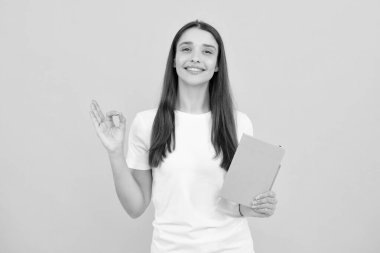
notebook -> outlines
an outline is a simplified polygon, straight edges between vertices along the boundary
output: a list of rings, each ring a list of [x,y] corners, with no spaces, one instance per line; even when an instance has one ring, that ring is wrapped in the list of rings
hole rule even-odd
[[[233,158],[228,171],[225,176],[223,185],[219,195],[234,202],[249,206],[254,197],[271,189],[281,166],[280,164],[285,152],[285,150],[280,146],[274,145],[255,138],[244,133],[242,137]]]

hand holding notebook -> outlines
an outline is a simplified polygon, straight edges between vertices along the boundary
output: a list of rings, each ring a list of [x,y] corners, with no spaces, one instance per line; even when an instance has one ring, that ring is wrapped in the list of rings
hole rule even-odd
[[[253,197],[265,192],[270,191],[279,170],[280,164],[286,150],[278,146],[264,142],[245,134],[244,133],[236,151],[227,173],[225,176],[224,183],[219,195],[234,202],[249,206],[252,201]]]

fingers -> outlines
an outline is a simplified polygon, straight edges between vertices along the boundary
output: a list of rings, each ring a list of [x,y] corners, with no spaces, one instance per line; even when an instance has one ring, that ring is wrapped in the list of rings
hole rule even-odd
[[[119,115],[120,113],[116,111],[112,110],[114,111],[110,111],[106,113],[106,121],[110,122],[111,126],[115,126],[114,121],[113,123],[113,118],[111,117]]]
[[[109,119],[112,119],[112,116],[119,115],[120,113],[120,112],[113,110],[111,111],[110,111],[106,113],[106,117]]]
[[[255,210],[265,209],[269,209],[273,210],[277,207],[273,204],[269,203],[267,204],[261,204],[257,206],[253,206],[251,207]]]
[[[252,203],[252,207],[255,211],[266,212],[266,210],[270,210],[274,211],[276,207],[277,201],[276,197],[275,199],[275,194],[273,191],[270,191],[260,194],[253,199]]]
[[[118,116],[119,118],[119,122],[120,128],[125,129],[126,122],[126,118],[123,116],[122,112],[119,112],[114,110],[106,113],[106,120],[110,122],[112,126],[116,126],[115,125],[113,121],[113,116]]]
[[[273,198],[271,198],[267,197],[269,198],[264,198],[259,200],[255,200],[251,202],[253,203],[251,204],[256,205],[269,203],[272,204],[277,204],[277,199]]]
[[[267,208],[249,208],[250,212],[246,212],[251,214],[252,217],[257,217],[266,218],[274,214],[275,210],[275,208],[271,208],[265,207]]]
[[[92,112],[93,112],[96,118],[98,123],[102,122],[106,119],[105,118],[101,110],[99,105],[98,104],[95,100],[92,100],[91,105]]]
[[[255,197],[254,196],[254,200],[258,200],[266,197],[270,197],[275,198],[276,196],[275,192],[271,191],[267,191],[267,192],[260,194]]]
[[[271,209],[266,208],[262,209],[254,210],[255,213],[260,215],[262,215],[258,217],[268,217],[274,214],[274,209]]]
[[[105,117],[98,104],[95,100],[91,100],[91,108],[90,115],[94,125],[97,129],[100,125],[100,123],[107,121],[113,128],[115,125],[113,121],[113,116],[118,116],[119,118],[119,122],[120,128],[122,128],[125,132],[126,123],[126,119],[121,112],[120,112],[113,110],[106,113]]]
[[[93,124],[96,130],[98,128],[99,124],[99,123],[93,111],[88,112],[90,113],[90,116],[92,120]]]
[[[271,191],[267,191],[256,196],[252,199],[251,209],[254,217],[261,217],[265,218],[273,215],[276,208],[277,201],[275,192]]]
[[[268,203],[262,203],[252,204],[251,208],[255,211],[261,212],[265,212],[266,210],[270,210],[274,211],[276,209],[276,205],[277,201],[276,200],[273,204],[273,202],[269,201]]]

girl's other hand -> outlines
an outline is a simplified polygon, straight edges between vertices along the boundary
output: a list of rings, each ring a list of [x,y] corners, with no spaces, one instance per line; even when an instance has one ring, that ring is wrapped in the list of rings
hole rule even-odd
[[[251,203],[251,207],[247,206],[241,205],[242,214],[245,216],[258,217],[268,217],[273,215],[276,208],[277,201],[275,192],[271,191],[267,191],[269,192],[262,193],[252,199],[254,200]]]
[[[106,118],[103,114],[98,103],[93,99],[90,106],[91,108],[90,115],[92,119],[95,130],[102,143],[109,153],[123,152],[123,147],[125,135],[126,121],[125,117],[123,116],[121,112],[114,111],[110,111],[106,113]],[[113,120],[112,116],[119,116],[119,126],[116,126]]]

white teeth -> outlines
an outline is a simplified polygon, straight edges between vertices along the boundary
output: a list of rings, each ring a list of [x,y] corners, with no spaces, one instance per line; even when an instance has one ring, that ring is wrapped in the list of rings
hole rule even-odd
[[[198,68],[194,68],[190,67],[191,68],[187,68],[187,70],[194,71],[203,71],[203,70]]]

